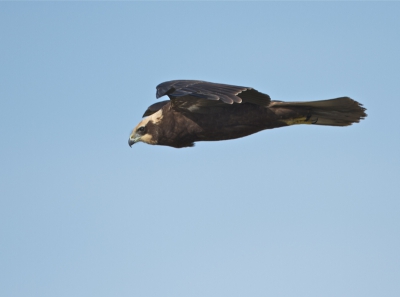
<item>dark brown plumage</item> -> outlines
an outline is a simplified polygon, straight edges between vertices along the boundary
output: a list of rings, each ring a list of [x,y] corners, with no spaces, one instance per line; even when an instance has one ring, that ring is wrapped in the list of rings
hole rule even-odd
[[[149,144],[169,146],[179,148],[193,146],[195,141],[210,141],[234,139],[246,136],[264,130],[296,124],[310,124],[336,126],[347,126],[357,122],[366,117],[365,109],[362,105],[348,97],[343,97],[327,100],[308,102],[291,102],[271,101],[270,97],[251,88],[192,80],[175,80],[162,83],[157,86],[157,99],[167,94],[170,99],[151,105],[144,114],[144,118],[135,128],[132,132],[128,142],[130,146],[135,143],[141,141]]]

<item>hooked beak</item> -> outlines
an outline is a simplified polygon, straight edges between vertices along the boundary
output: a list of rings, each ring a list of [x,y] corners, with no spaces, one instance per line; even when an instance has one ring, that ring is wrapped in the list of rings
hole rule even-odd
[[[129,137],[128,143],[131,148],[134,143],[135,145],[135,140],[130,138]]]

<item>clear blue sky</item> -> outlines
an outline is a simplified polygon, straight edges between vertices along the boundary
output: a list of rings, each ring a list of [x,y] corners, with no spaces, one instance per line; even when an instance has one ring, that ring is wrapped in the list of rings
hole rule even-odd
[[[400,3],[322,2],[213,2],[201,3],[169,2],[132,3],[124,2],[61,2],[18,3],[2,2],[0,8],[0,295],[25,297],[134,296],[146,297],[281,296],[311,297],[382,296],[400,296]],[[130,149],[127,142],[130,131],[139,121],[145,109],[155,101],[155,85],[171,79],[198,79],[253,87],[277,100],[317,100],[349,95],[365,105],[369,117],[359,124],[344,128],[313,126],[297,126],[266,131],[238,140],[196,144],[195,148],[178,149],[137,144]]]

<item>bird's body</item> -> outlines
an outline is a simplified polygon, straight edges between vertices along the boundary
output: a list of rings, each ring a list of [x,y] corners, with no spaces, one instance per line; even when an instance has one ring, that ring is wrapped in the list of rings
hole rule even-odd
[[[157,98],[167,94],[172,99],[151,105],[143,116],[146,116],[132,132],[129,141],[130,145],[139,141],[150,144],[163,145],[179,148],[192,146],[197,141],[212,141],[233,139],[243,137],[264,130],[296,124],[310,124],[340,126],[346,126],[358,121],[367,115],[359,103],[347,97],[343,97],[329,100],[306,102],[291,102],[271,101],[268,95],[259,92],[251,88],[211,83],[200,81],[193,81],[179,80],[166,82],[157,86]]]
[[[193,143],[199,141],[212,141],[233,139],[243,137],[260,131],[266,129],[285,125],[285,123],[278,123],[276,114],[267,108],[247,103],[239,105],[231,105],[221,108],[217,113],[202,113],[198,114],[194,113],[182,116],[181,112],[175,110],[171,107],[171,103],[167,103],[161,110],[163,115],[162,119],[163,125],[157,125],[158,141],[158,145],[167,145],[175,147],[181,147],[192,146]]]

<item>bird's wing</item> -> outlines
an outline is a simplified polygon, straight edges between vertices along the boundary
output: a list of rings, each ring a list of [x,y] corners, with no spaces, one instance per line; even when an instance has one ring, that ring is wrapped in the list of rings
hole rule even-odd
[[[192,112],[208,112],[214,107],[237,103],[250,103],[263,106],[269,105],[271,101],[270,97],[253,89],[254,88],[206,82],[195,80],[175,80],[162,83],[157,86],[157,90],[156,97],[159,98],[165,95],[168,95],[172,103],[173,108],[182,110],[183,109]]]
[[[149,106],[143,115],[143,117],[149,116],[150,115],[156,112],[162,108],[163,106],[169,102],[169,100],[163,100],[165,101],[158,102]]]

